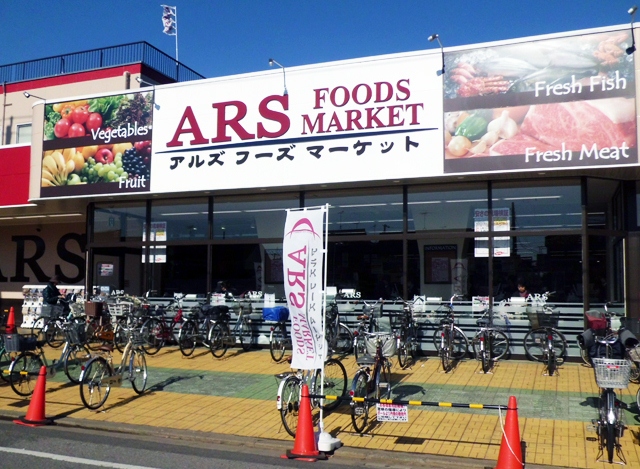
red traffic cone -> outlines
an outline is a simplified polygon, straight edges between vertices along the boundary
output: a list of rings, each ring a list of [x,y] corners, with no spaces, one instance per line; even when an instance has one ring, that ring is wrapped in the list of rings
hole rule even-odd
[[[11,306],[9,312],[6,325],[6,332],[7,334],[11,334],[16,333],[15,316],[14,306]]]
[[[498,463],[495,469],[523,469],[524,467],[517,412],[517,402],[515,396],[510,396],[508,404],[503,436],[502,438],[498,460]]]
[[[295,459],[305,461],[314,462],[317,460],[323,460],[328,459],[326,455],[318,450],[314,432],[309,394],[308,384],[302,384],[301,397],[298,419],[298,423],[293,450],[287,450],[286,454],[281,458],[290,459]]]
[[[45,418],[45,403],[46,381],[47,368],[43,365],[40,370],[39,374],[26,416],[19,419],[14,420],[14,423],[22,425],[34,427],[39,426],[50,425],[54,423],[52,419]]]

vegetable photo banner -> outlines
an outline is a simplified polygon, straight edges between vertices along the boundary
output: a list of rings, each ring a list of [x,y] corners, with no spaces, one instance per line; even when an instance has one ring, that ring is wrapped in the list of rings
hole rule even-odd
[[[45,108],[42,165],[41,198],[102,194],[112,194],[138,192],[149,192],[150,186],[152,120],[154,93],[150,92],[131,93],[46,104]]]
[[[292,357],[291,367],[304,370],[315,370],[323,367],[323,362],[325,343],[323,331],[323,320],[324,248],[324,222],[326,218],[327,206],[300,210],[288,210],[285,224],[283,244],[283,255],[284,285],[291,319]]]

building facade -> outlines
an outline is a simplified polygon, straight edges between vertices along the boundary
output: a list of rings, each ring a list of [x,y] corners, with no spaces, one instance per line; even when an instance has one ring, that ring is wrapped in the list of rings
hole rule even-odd
[[[2,189],[0,289],[4,298],[20,297],[22,285],[43,282],[55,273],[69,284],[84,284],[89,292],[121,290],[136,295],[206,294],[222,279],[237,293],[258,290],[283,296],[282,241],[286,209],[329,205],[327,283],[366,299],[422,296],[448,298],[454,293],[499,301],[517,295],[517,283],[525,282],[530,292],[554,291],[553,301],[577,305],[586,310],[608,301],[620,302],[630,317],[640,317],[638,286],[638,179],[636,71],[635,57],[624,52],[631,43],[631,32],[621,26],[448,49],[389,55],[210,79],[178,80],[142,64],[102,68],[92,71],[4,85],[3,145],[0,158],[12,161],[2,176],[14,189]],[[82,112],[100,115],[100,125],[83,120]],[[23,91],[38,95],[26,100]]]

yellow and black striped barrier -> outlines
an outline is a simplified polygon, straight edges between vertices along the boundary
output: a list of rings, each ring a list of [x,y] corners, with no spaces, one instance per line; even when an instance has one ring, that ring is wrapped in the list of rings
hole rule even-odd
[[[508,406],[502,405],[493,405],[472,403],[470,404],[443,402],[427,401],[405,400],[382,399],[359,397],[310,394],[308,398],[315,399],[322,399],[336,401],[336,400],[350,402],[359,402],[376,403],[392,405],[415,406],[440,407],[477,409],[498,410],[509,410]]]

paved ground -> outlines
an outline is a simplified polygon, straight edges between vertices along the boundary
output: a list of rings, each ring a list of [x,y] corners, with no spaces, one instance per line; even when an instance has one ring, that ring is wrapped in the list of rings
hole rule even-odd
[[[282,451],[293,448],[293,440],[283,428],[275,404],[278,382],[274,375],[288,371],[288,365],[273,363],[267,350],[242,351],[231,348],[223,359],[216,359],[207,351],[198,349],[192,358],[184,358],[176,347],[170,347],[148,358],[149,374],[148,391],[139,397],[127,386],[113,389],[104,409],[97,412],[86,410],[80,400],[78,388],[69,384],[62,372],[47,381],[46,414],[61,423],[76,425],[106,424],[144,430],[156,428],[165,433],[175,431],[205,436],[213,434],[273,441],[282,440]],[[491,374],[482,374],[474,360],[463,361],[451,374],[441,373],[438,359],[422,357],[409,370],[401,370],[395,363],[392,372],[394,383],[393,398],[462,403],[507,404],[509,396],[517,397],[520,432],[527,445],[527,463],[553,466],[582,468],[603,467],[603,463],[596,463],[597,441],[587,427],[596,414],[598,390],[591,369],[576,363],[565,363],[556,377],[543,376],[543,365],[525,361],[509,360],[501,362]],[[348,405],[344,405],[325,418],[325,429],[342,440],[346,448],[337,450],[335,457],[354,448],[385,450],[401,457],[409,453],[436,456],[454,456],[482,461],[497,461],[501,439],[501,430],[497,411],[453,408],[410,407],[408,423],[377,423],[365,437],[353,432]],[[621,440],[628,467],[640,467],[640,421],[635,403],[636,384],[621,392],[621,399],[630,406],[625,415],[629,429]],[[8,385],[0,383],[0,416],[25,415],[30,401],[16,396]],[[343,361],[350,379],[358,368],[352,357]],[[47,348],[47,358],[55,358],[59,352]]]

